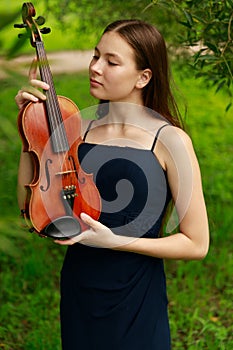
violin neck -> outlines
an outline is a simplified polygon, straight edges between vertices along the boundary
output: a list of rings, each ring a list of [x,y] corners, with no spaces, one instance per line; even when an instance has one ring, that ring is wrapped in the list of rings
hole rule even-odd
[[[50,88],[48,91],[45,91],[46,97],[46,101],[45,101],[47,113],[49,128],[50,128],[51,140],[52,146],[55,153],[65,152],[65,151],[69,150],[69,146],[63,122],[62,116],[59,105],[54,85],[53,80],[52,74],[48,63],[47,56],[45,51],[44,46],[42,41],[38,41],[36,44],[36,49],[40,72],[41,80],[49,84]]]
[[[48,63],[47,56],[45,51],[43,42],[39,42],[36,42],[36,47],[37,57],[39,65],[40,72],[41,78],[43,81],[50,85],[50,89],[51,93],[56,95],[55,88],[53,82],[52,74]]]

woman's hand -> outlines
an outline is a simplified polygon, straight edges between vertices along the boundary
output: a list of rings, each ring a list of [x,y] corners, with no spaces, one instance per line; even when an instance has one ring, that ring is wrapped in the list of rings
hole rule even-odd
[[[37,59],[35,58],[32,62],[29,72],[29,86],[22,87],[22,89],[18,91],[18,92],[15,98],[15,102],[20,110],[26,103],[30,101],[33,102],[37,102],[40,100],[46,100],[46,96],[39,90],[38,89],[48,90],[50,86],[46,83],[36,79],[37,77]]]
[[[79,242],[84,245],[96,247],[101,248],[108,248],[112,249],[117,248],[122,245],[124,245],[132,241],[132,238],[115,235],[109,228],[97,221],[93,219],[88,215],[84,213],[81,213],[80,217],[83,222],[87,224],[90,228],[84,231],[80,234],[72,238],[65,240],[56,240],[53,242],[63,245],[72,245]]]

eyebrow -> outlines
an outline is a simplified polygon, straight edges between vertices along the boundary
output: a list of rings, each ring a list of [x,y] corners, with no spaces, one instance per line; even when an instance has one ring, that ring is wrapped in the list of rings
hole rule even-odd
[[[120,57],[117,53],[113,53],[109,52],[109,54],[107,51],[106,55],[109,56],[117,58],[121,59],[120,58]],[[99,54],[100,53],[100,49],[99,51],[98,47],[95,47],[95,52],[96,50]]]

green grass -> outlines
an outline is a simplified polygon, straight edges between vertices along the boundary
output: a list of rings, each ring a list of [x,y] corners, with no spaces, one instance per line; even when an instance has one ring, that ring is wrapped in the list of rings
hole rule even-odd
[[[182,108],[184,97],[189,105],[186,120],[200,163],[203,179],[203,184],[210,222],[211,242],[209,254],[205,260],[196,262],[174,261],[167,261],[166,265],[171,329],[174,350],[229,350],[233,348],[232,307],[233,294],[232,289],[232,197],[232,126],[231,110],[227,115],[224,111],[228,101],[224,93],[214,94],[214,90],[205,87],[201,81],[195,81],[190,74],[183,74],[177,69],[174,74],[178,85],[184,96],[178,99]],[[0,349],[9,350],[57,350],[61,349],[60,340],[59,311],[59,275],[65,251],[64,247],[57,246],[48,239],[42,239],[33,234],[27,233],[19,216],[16,200],[16,186],[18,155],[21,147],[16,128],[17,109],[14,103],[14,96],[18,88],[26,82],[26,77],[12,76],[6,81],[1,81],[0,104],[0,163],[1,167],[0,180],[1,199],[0,240],[0,298],[1,302],[0,321]],[[82,109],[95,102],[88,96],[88,81],[86,73],[54,77],[58,94],[67,94]]]

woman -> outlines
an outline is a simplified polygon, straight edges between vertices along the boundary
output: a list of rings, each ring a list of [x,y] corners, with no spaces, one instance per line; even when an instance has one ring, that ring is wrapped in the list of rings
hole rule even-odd
[[[61,324],[63,349],[72,350],[108,349],[123,350],[166,350],[170,349],[170,337],[167,307],[166,285],[163,264],[163,259],[203,259],[207,253],[209,241],[208,223],[201,182],[199,167],[190,139],[180,126],[175,103],[169,85],[166,47],[162,35],[152,26],[139,20],[123,20],[112,23],[107,27],[95,49],[89,70],[91,95],[100,100],[97,120],[83,121],[83,138],[85,142],[78,148],[78,156],[82,166],[88,173],[93,173],[96,184],[102,198],[102,210],[98,222],[82,212],[81,219],[91,227],[74,238],[55,242],[69,245],[62,270],[61,279]],[[47,84],[36,79],[36,69],[32,68],[30,73],[31,87],[19,91],[15,99],[20,109],[29,100],[35,102],[46,97],[36,88],[49,89]],[[179,232],[163,237],[160,233],[167,206],[171,199],[174,203],[179,219]],[[19,205],[22,206],[25,196],[23,186],[32,177],[32,166],[28,154],[21,154],[19,174]]]

